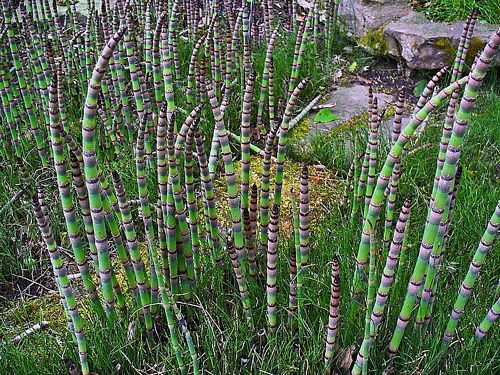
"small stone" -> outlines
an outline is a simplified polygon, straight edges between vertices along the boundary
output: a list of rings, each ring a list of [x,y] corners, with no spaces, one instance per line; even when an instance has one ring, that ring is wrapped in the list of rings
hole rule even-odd
[[[347,54],[352,54],[353,52],[353,48],[351,46],[347,46],[343,48],[343,52]]]

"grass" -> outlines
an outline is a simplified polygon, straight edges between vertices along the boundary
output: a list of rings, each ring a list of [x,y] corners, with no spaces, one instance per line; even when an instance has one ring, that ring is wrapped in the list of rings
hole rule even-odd
[[[306,305],[301,322],[303,337],[297,347],[297,337],[281,323],[275,334],[261,336],[243,326],[239,298],[228,260],[224,264],[224,283],[218,283],[208,261],[199,283],[198,293],[192,307],[194,312],[191,327],[200,356],[201,367],[210,373],[320,373],[323,369],[324,336],[327,322],[330,280],[330,262],[335,254],[341,262],[342,285],[340,347],[345,348],[360,342],[364,312],[352,306],[349,293],[360,230],[359,222],[351,226],[338,210],[338,201],[326,203],[326,218],[314,229],[310,265],[307,270],[305,297]],[[395,363],[398,372],[407,374],[418,373],[433,374],[444,370],[451,374],[479,373],[494,374],[500,372],[500,352],[498,323],[481,343],[473,340],[473,331],[496,298],[495,291],[500,270],[499,244],[493,245],[460,323],[457,337],[446,356],[440,352],[440,341],[460,285],[479,240],[500,194],[497,159],[500,148],[500,130],[497,125],[500,119],[500,94],[493,89],[486,89],[478,101],[478,107],[470,125],[462,155],[464,174],[460,187],[448,245],[440,274],[438,293],[433,319],[426,335],[411,334],[411,322]],[[67,358],[76,362],[74,345],[66,328],[61,308],[55,297],[43,297],[27,306],[9,302],[8,311],[0,316],[0,373],[31,373],[48,374],[64,372]],[[84,309],[92,365],[101,375],[110,373],[173,372],[176,367],[175,359],[162,328],[158,340],[148,341],[143,338],[137,313],[132,310],[121,314],[119,322],[112,327],[95,323],[88,307]],[[401,205],[404,196],[412,191],[415,200],[410,222],[410,234],[404,262],[400,267],[391,295],[388,316],[383,319],[379,336],[370,358],[369,368],[379,373],[386,367],[384,354],[392,334],[416,256],[427,210],[426,206],[432,185],[440,121],[428,126],[420,143],[432,142],[432,147],[422,149],[406,159],[397,206]],[[330,146],[352,133],[352,124],[325,137],[323,146],[319,139],[312,143],[317,160],[345,173],[351,153]],[[288,256],[292,243],[288,233],[282,233],[279,252],[278,285],[279,322],[285,322],[288,288]],[[249,287],[254,297],[256,328],[265,327],[265,309],[264,279],[260,277]],[[20,327],[27,327],[43,319],[51,319],[51,329],[28,336],[18,347],[9,340]],[[165,327],[162,320],[157,327]],[[378,268],[383,265],[380,258]]]
[[[478,19],[492,24],[500,24],[500,6],[497,0],[431,0],[425,2],[423,9],[430,19],[437,21],[453,21],[466,19],[470,12],[475,8],[479,9]]]
[[[19,201],[1,209],[19,190],[22,185],[18,169],[6,158],[0,158],[0,242],[0,282],[12,281],[12,275],[33,276],[38,274],[49,265],[44,248],[40,248],[38,242],[31,239],[39,239],[39,234],[32,211],[29,198],[24,194]],[[329,87],[333,71],[340,62],[324,56],[320,59],[312,47],[308,46],[298,80],[311,76],[311,82],[305,87],[296,105],[299,110],[321,92],[325,92]],[[287,92],[293,56],[295,38],[287,37],[279,37],[273,55],[275,67],[275,89],[276,105]],[[56,187],[55,174],[52,168],[44,169],[36,169],[39,162],[35,149],[27,150],[23,162],[29,171],[34,171],[33,175],[34,181],[46,187],[47,201],[59,201]],[[135,164],[128,161],[133,160],[130,148],[124,148],[122,157],[110,163],[102,163],[104,175],[110,175],[110,168],[118,168],[124,181],[128,199],[138,196],[135,178]],[[241,118],[241,99],[239,91],[234,89],[227,111],[227,122],[231,131],[239,134]],[[253,109],[257,107],[266,51],[262,44],[252,51],[253,68],[257,74]],[[82,112],[84,98],[77,97],[67,103],[67,109],[75,130],[73,134],[75,141],[81,142],[80,120]],[[214,125],[212,113],[208,105],[203,110],[200,126],[207,148],[209,148]],[[181,64],[181,78],[176,85],[176,103],[181,108],[186,108],[184,88],[187,84],[187,64]],[[64,221],[61,209],[58,205],[49,206],[55,236],[65,231]],[[180,39],[179,44],[180,61],[189,61],[192,46]],[[155,194],[157,190],[156,174],[148,174],[148,187],[150,194]],[[340,37],[331,54],[338,54],[348,42],[344,37]],[[265,110],[263,121],[267,123],[267,114]],[[255,124],[256,111],[254,111],[252,120]],[[151,201],[156,201],[156,197],[150,196]],[[65,244],[70,248],[67,237]],[[257,142],[261,148],[265,146]],[[11,146],[6,144],[6,148]]]
[[[359,219],[351,225],[339,208],[338,193],[344,189],[339,176],[344,176],[354,155],[350,143],[366,137],[366,118],[359,116],[328,133],[314,137],[305,151],[296,144],[291,147],[293,161],[287,161],[278,267],[278,329],[276,333],[259,334],[266,325],[265,269],[263,256],[259,258],[259,276],[249,284],[256,330],[249,330],[242,315],[240,298],[229,261],[226,257],[222,276],[207,254],[202,258],[204,269],[199,279],[196,295],[190,307],[180,304],[189,317],[188,324],[196,345],[201,366],[207,373],[323,373],[324,340],[328,316],[331,259],[336,255],[340,259],[342,276],[341,325],[339,341],[341,357],[345,349],[360,343],[365,312],[350,297],[351,283],[361,226]],[[494,327],[483,342],[477,343],[472,338],[474,329],[494,301],[500,266],[497,243],[492,249],[461,322],[457,337],[447,355],[440,352],[440,340],[460,284],[500,192],[497,158],[500,150],[499,93],[487,87],[480,99],[466,141],[462,159],[464,172],[441,276],[433,319],[426,335],[412,334],[410,325],[395,363],[398,372],[433,374],[444,370],[449,373],[498,373],[500,369],[498,327]],[[41,297],[10,301],[6,300],[0,311],[0,374],[50,374],[67,372],[67,361],[77,363],[75,345],[67,328],[64,314],[55,292],[45,293]],[[110,326],[97,317],[85,298],[80,298],[80,312],[84,317],[91,367],[100,374],[123,373],[175,373],[177,364],[166,334],[166,323],[162,315],[158,316],[154,340],[146,340],[138,311],[131,309],[120,313],[117,323]],[[370,359],[370,369],[379,373],[387,366],[385,352],[392,334],[416,256],[425,220],[434,171],[440,129],[436,121],[429,125],[420,142],[433,144],[407,157],[397,207],[401,205],[403,197],[410,192],[415,196],[408,245],[404,250],[405,260],[400,267],[380,333]],[[324,180],[311,173],[312,201],[320,197],[315,206],[310,262],[305,273],[305,303],[300,316],[300,331],[298,335],[285,325],[288,301],[289,255],[293,248],[290,226],[285,225],[290,216],[286,193],[289,183],[298,181],[299,162],[322,163],[329,169]],[[19,281],[16,275],[35,280],[50,267],[45,250],[41,246],[27,196],[0,212],[0,283],[9,279]],[[328,88],[335,64],[309,49],[299,79],[307,74],[313,79],[301,96],[299,108],[318,93]],[[286,91],[293,51],[293,38],[280,38],[275,51],[277,98],[282,97]],[[0,159],[1,186],[0,199],[6,203],[20,187],[19,171]],[[138,197],[131,152],[127,149],[119,160],[113,161],[122,174],[129,199]],[[54,232],[63,250],[69,249],[69,240],[65,234],[60,206],[52,203],[49,207]],[[53,171],[31,169],[35,181],[45,184],[48,202],[58,202]],[[50,328],[27,337],[18,345],[10,341],[16,334],[42,320],[50,320]],[[240,118],[240,93],[236,94],[227,110],[229,124],[237,131]],[[201,125],[208,143],[214,126],[206,108]],[[257,73],[262,71],[264,49],[259,49],[252,60]],[[156,181],[152,172],[148,177],[151,201],[155,201]],[[190,47],[180,45],[181,61],[187,61]],[[78,118],[82,107],[78,101],[71,110],[74,118]],[[25,164],[37,158],[32,152],[26,157]],[[50,280],[42,289],[56,289]],[[227,218],[222,206],[218,216]],[[384,260],[379,259],[377,266],[380,272]],[[387,153],[387,145],[382,143],[382,154]],[[139,239],[145,237],[138,224]],[[259,76],[255,87],[261,86]],[[296,131],[306,131],[302,125]],[[110,165],[104,172],[109,176]]]

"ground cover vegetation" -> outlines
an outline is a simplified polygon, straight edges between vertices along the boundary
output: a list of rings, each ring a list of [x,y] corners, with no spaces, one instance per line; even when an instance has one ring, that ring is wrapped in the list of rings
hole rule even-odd
[[[469,67],[465,63],[478,12],[469,13],[453,65],[436,73],[411,106],[402,87],[391,107],[384,110],[370,89],[366,111],[307,143],[300,142],[303,123],[331,84],[334,73],[347,64],[338,56],[344,48],[337,21],[338,1],[316,1],[304,8],[295,1],[128,1],[89,3],[90,15],[83,21],[71,3],[63,15],[49,1],[2,2],[0,79],[1,115],[1,279],[3,296],[0,317],[0,372],[5,373],[306,373],[499,373],[500,363],[498,322],[500,261],[495,236],[500,225],[499,150],[499,91],[491,66],[500,43],[499,29]]]
[[[470,12],[474,9],[479,9],[479,20],[487,22],[491,24],[500,24],[500,9],[498,3],[492,0],[431,0],[429,1],[418,1],[415,9],[424,11],[428,15],[430,19],[437,21],[453,21],[465,19]]]

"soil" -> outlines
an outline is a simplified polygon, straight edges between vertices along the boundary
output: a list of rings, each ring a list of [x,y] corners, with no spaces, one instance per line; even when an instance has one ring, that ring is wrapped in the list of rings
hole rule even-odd
[[[45,294],[50,290],[56,290],[55,282],[51,270],[48,269],[48,271],[36,276],[29,275],[25,276],[11,275],[11,279],[0,283],[0,305],[3,305],[5,301],[11,302],[21,297],[26,298],[33,298],[41,296]]]
[[[401,88],[405,87],[407,92],[405,97],[413,103],[416,103],[418,98],[413,95],[413,89],[418,81],[419,80],[412,77],[406,77],[394,62],[387,60],[378,60],[369,66],[361,73],[353,77],[352,83],[359,83],[365,85],[372,85],[375,92],[384,92],[396,96]]]

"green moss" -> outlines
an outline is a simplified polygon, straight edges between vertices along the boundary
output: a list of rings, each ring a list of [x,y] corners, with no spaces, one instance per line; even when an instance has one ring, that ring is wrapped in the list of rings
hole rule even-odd
[[[11,305],[6,307],[4,311],[0,313],[0,324],[4,335],[13,337],[27,328],[32,326],[38,323],[42,320],[46,320],[50,322],[52,328],[65,326],[66,321],[60,299],[56,292],[49,292],[48,294],[25,302],[19,306]]]
[[[390,119],[395,115],[396,111],[396,107],[395,105],[391,105],[387,107],[384,113],[383,119],[386,120]]]
[[[384,37],[383,30],[383,26],[379,28],[372,30],[368,30],[364,35],[359,38],[359,44],[377,53],[383,54],[387,52],[387,44]]]
[[[366,111],[362,113],[351,117],[341,123],[337,126],[330,130],[324,137],[337,137],[344,134],[349,133],[355,133],[356,130],[362,127],[366,127],[368,123],[368,115]]]
[[[447,64],[453,64],[457,51],[457,46],[453,46],[448,38],[437,38],[434,43],[437,48],[447,54],[448,58]],[[471,40],[468,51],[466,59],[465,65],[471,66],[475,57],[478,52],[482,50],[485,45],[484,41],[480,37],[474,36]]]
[[[301,120],[292,130],[289,134],[289,138],[290,142],[297,142],[303,139],[309,132],[311,128],[311,124],[308,118],[306,117]]]
[[[468,52],[466,58],[465,64],[468,66],[472,66],[474,60],[478,52],[482,50],[485,46],[485,42],[480,38],[474,35],[471,39]]]
[[[335,202],[339,202],[343,189],[343,184],[331,170],[309,166],[310,193],[311,225],[314,229],[327,214],[326,207]],[[298,193],[300,186],[300,177],[302,168],[302,164],[293,160],[287,159],[285,163],[285,167],[282,194],[281,210],[284,213],[280,222],[280,232],[286,235],[293,232],[293,224],[291,220],[291,211],[292,203],[290,189],[293,188]],[[229,203],[224,193],[221,199],[216,199],[219,225],[226,231],[230,228],[231,224]],[[262,159],[258,156],[253,155],[251,158],[250,179],[250,185],[255,183],[259,185],[261,180],[262,168]],[[221,192],[225,192],[227,188],[224,174],[217,175],[215,183],[217,191]],[[241,160],[234,163],[236,175],[236,184],[241,184]],[[274,189],[275,163],[273,163],[271,169],[271,193]]]
[[[447,56],[448,57],[447,64],[451,65],[453,62],[456,55],[457,50],[457,46],[452,46],[449,39],[447,38],[438,38],[434,41],[434,45],[440,50],[444,52]]]

